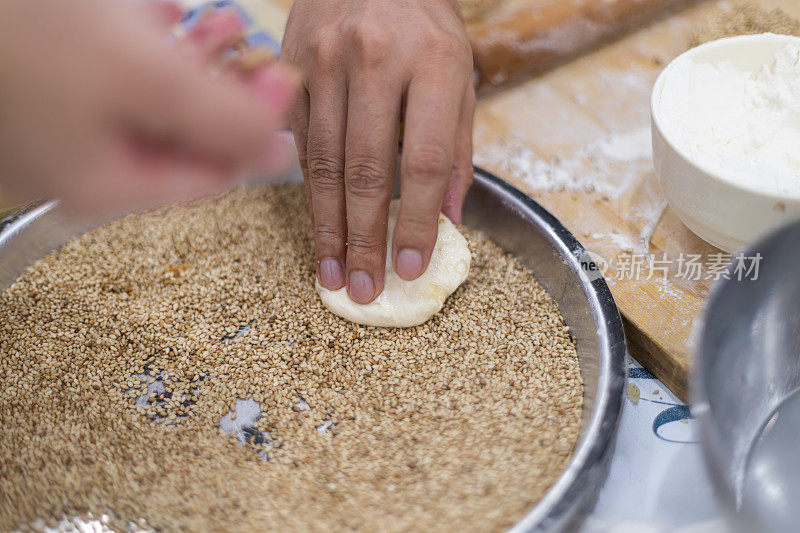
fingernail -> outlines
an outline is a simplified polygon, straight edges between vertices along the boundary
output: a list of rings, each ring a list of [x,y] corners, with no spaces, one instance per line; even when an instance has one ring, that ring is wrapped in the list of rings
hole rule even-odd
[[[395,271],[400,277],[406,280],[413,280],[420,276],[423,272],[423,261],[422,254],[414,249],[406,248],[399,251],[396,258]]]
[[[293,101],[297,85],[296,78],[292,71],[288,71],[284,69],[272,67],[259,70],[254,76],[251,83],[255,89],[267,102],[271,108],[275,109],[284,110]]]
[[[323,258],[319,263],[319,277],[321,285],[330,290],[337,290],[344,286],[344,273],[341,265],[339,261],[333,258]]]
[[[371,302],[374,289],[374,284],[372,278],[366,271],[357,270],[350,273],[350,279],[349,292],[350,296],[355,302],[365,304]]]

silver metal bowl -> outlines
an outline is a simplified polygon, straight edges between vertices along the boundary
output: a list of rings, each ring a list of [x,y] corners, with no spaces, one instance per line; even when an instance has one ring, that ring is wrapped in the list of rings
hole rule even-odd
[[[783,228],[760,241],[742,254],[747,259],[762,256],[757,279],[751,276],[740,279],[730,267],[731,279],[716,284],[709,299],[696,349],[692,385],[693,414],[699,419],[702,445],[711,478],[733,528],[742,531],[797,531],[800,517],[800,456],[796,451],[800,429],[800,404],[796,393],[800,383],[800,221]]]
[[[483,232],[526,264],[554,298],[576,341],[584,387],[583,416],[580,439],[567,468],[538,504],[514,527],[512,531],[552,531],[570,528],[594,505],[598,491],[607,476],[621,410],[625,381],[625,341],[621,319],[608,286],[596,270],[584,248],[557,219],[526,195],[485,171],[476,168],[474,185],[466,201],[464,223]],[[78,223],[64,216],[55,202],[17,212],[0,227],[0,290],[4,289],[28,266],[75,235],[99,225],[100,221]]]

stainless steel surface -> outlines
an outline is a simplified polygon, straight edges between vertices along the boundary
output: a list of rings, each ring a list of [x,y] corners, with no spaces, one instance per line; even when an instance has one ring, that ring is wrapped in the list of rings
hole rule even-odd
[[[800,263],[800,221],[784,228],[760,241],[744,253],[745,257],[763,256],[757,280],[726,280],[716,285],[709,300],[697,346],[692,384],[693,414],[699,418],[702,444],[712,480],[733,527],[742,531],[786,531],[786,524],[792,524],[791,531],[798,528],[800,492],[800,463],[796,449],[797,435],[800,431],[800,419],[795,411],[800,405],[789,396],[800,386],[800,279],[797,274]]]
[[[484,171],[475,169],[475,183],[465,206],[465,224],[483,231],[527,265],[555,299],[575,338],[585,387],[583,420],[580,440],[568,467],[545,496],[513,530],[518,531],[549,531],[569,529],[593,506],[597,493],[607,474],[621,410],[625,381],[625,339],[619,314],[606,282],[587,267],[585,250],[560,222],[524,194]],[[59,214],[59,208],[52,203],[20,215],[0,229],[0,289],[5,288],[30,264],[77,233],[97,224],[72,222]]]

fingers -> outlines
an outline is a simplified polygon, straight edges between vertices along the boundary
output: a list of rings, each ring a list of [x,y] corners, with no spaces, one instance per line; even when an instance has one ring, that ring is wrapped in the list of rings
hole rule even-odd
[[[141,58],[141,62],[130,70],[138,72],[140,79],[148,79],[148,84],[138,84],[137,91],[131,92],[126,100],[135,128],[145,137],[162,144],[178,144],[224,162],[249,163],[257,165],[262,154],[270,149],[272,142],[271,134],[282,122],[295,89],[294,82],[290,76],[275,68],[263,72],[259,81],[252,86],[247,86],[237,79],[221,78],[211,80],[200,66],[183,61],[178,54],[172,55],[163,51],[160,58]]]
[[[399,118],[401,97],[400,84],[387,79],[362,79],[358,74],[351,77],[349,87],[345,161],[345,179],[347,226],[347,253],[346,264],[347,286],[350,297],[358,303],[368,303],[378,296],[383,289],[386,259],[386,238],[388,215],[397,156]],[[360,71],[370,73],[368,69]]]
[[[309,95],[306,89],[302,88],[296,100],[290,108],[289,117],[289,122],[294,139],[300,167],[303,174],[307,195],[309,213],[313,222],[313,200],[311,192],[308,173],[307,152],[307,139],[309,120],[309,112],[310,100]]]
[[[321,284],[328,289],[337,290],[345,285],[345,273],[347,226],[344,177],[345,141],[347,114],[347,91],[344,79],[336,76],[321,76],[312,81],[309,88],[310,104],[306,153],[308,169],[308,184],[313,202],[312,207],[314,224],[317,274]]]
[[[66,193],[68,208],[79,212],[100,211],[113,213],[152,206],[156,203],[167,203],[217,191],[227,184],[236,169],[203,157],[177,149],[155,147],[137,138],[119,138],[109,137],[99,149],[95,163],[82,171],[80,178],[71,180],[71,186]]]
[[[453,166],[442,206],[442,212],[455,224],[461,224],[462,209],[463,203],[469,188],[472,183],[474,174],[472,162],[472,131],[475,103],[475,95],[473,87],[469,84],[463,103],[458,125]]]
[[[127,154],[127,159],[117,166],[119,172],[127,172],[117,183],[118,187],[128,187],[126,204],[136,207],[146,207],[154,200],[165,202],[183,200],[190,196],[213,193],[221,189],[230,182],[236,171],[235,167],[191,153],[175,150],[155,151],[144,145],[138,153],[134,151]],[[126,147],[136,150],[134,144]]]
[[[438,219],[444,196],[453,166],[465,85],[464,81],[444,69],[431,70],[424,77],[420,76],[412,80],[408,90],[401,172],[401,202],[397,224],[394,230],[392,257],[395,270],[400,277],[407,280],[414,280],[426,270],[438,233]]]
[[[169,28],[179,22],[184,10],[178,2],[167,0],[150,0],[143,5],[161,26],[165,29]]]
[[[290,103],[288,98],[292,96],[281,89],[285,78],[294,79],[291,68],[274,68],[274,56],[265,50],[247,48],[225,65],[223,75],[235,80],[241,80],[274,109],[285,109]],[[207,12],[199,19],[188,35],[188,42],[204,64],[210,64],[214,69],[224,58],[224,54],[243,38],[244,22],[239,13],[231,9],[219,9]],[[281,173],[289,167],[290,157],[289,150],[284,138],[277,136],[273,136],[274,141],[264,147],[260,162],[260,169],[270,175]],[[284,126],[281,122],[274,127]]]
[[[199,19],[187,36],[195,49],[195,53],[199,54],[203,61],[212,62],[227,48],[241,38],[244,27],[241,17],[232,10],[228,9],[210,12]]]
[[[236,178],[239,168],[232,164],[226,164],[198,153],[183,150],[178,147],[159,147],[132,137],[132,139],[119,139],[116,144],[103,151],[105,164],[94,179],[90,176],[82,176],[84,188],[77,197],[80,201],[76,205],[89,207],[100,205],[112,210],[123,207],[132,208],[145,208],[157,203],[165,203],[217,192],[226,187]],[[274,148],[290,157],[288,148],[289,138],[280,131],[272,134]],[[107,187],[110,178],[114,181],[113,187]],[[272,159],[281,161],[276,153]]]
[[[208,76],[204,61],[187,60],[185,46],[167,45],[158,31],[142,31],[132,27],[128,35],[121,35],[116,57],[119,67],[108,78],[110,87],[106,92],[123,111],[123,128],[134,130],[140,136],[156,144],[175,145],[229,165],[261,168],[263,155],[276,149],[272,132],[283,123],[297,84],[296,77],[289,71],[275,67],[258,69],[246,83],[241,76],[224,76],[214,79]],[[241,24],[236,13],[227,9],[203,16],[188,37],[188,42],[201,50],[205,61],[217,54],[240,34]]]

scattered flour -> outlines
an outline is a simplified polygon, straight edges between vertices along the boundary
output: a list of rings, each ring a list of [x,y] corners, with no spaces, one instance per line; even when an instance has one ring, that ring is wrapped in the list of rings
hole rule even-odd
[[[637,247],[637,244],[629,235],[614,231],[609,232],[599,232],[591,233],[590,236],[593,241],[609,240],[615,248],[619,249],[622,253],[631,253],[635,251]]]
[[[585,94],[579,93],[574,96],[574,102],[579,105],[585,107],[589,105],[589,100]]]
[[[617,161],[633,161],[639,159],[652,159],[652,153],[651,131],[649,125],[629,131],[612,135],[600,141],[596,146],[602,154],[609,159]]]
[[[624,132],[612,134],[588,144],[571,154],[553,156],[549,159],[543,159],[531,149],[517,142],[479,147],[475,155],[476,164],[497,169],[502,173],[523,182],[533,190],[556,191],[567,190],[595,192],[616,199],[645,172],[651,168],[651,138],[649,125]]]
[[[651,239],[667,207],[667,202],[662,200],[655,205],[633,211],[629,214],[643,223],[637,234],[633,232],[624,232],[614,229],[610,231],[594,232],[587,235],[595,242],[604,241],[608,242],[617,250],[618,254],[630,254],[642,256],[647,256],[650,252],[650,245]]]
[[[641,210],[640,215],[647,221],[641,229],[638,236],[639,240],[639,244],[635,250],[638,253],[647,253],[650,248],[650,241],[656,229],[668,206],[667,200],[661,200],[654,208],[648,211]]]

